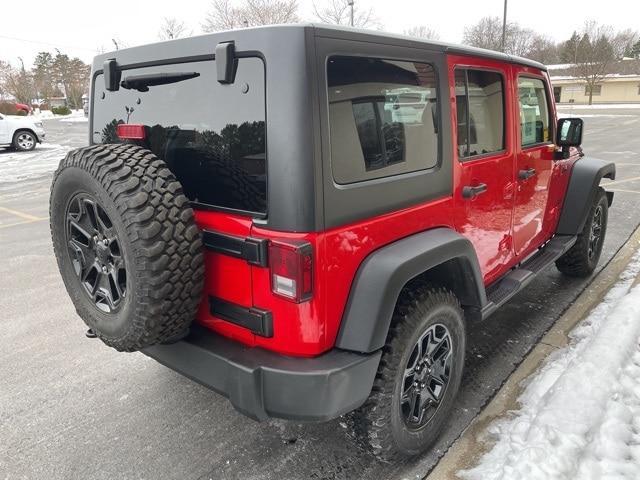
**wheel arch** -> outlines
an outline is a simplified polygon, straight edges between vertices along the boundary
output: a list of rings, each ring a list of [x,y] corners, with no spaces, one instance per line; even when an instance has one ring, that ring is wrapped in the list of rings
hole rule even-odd
[[[15,139],[17,135],[21,132],[27,132],[31,134],[35,137],[36,141],[37,142],[41,141],[35,131],[27,127],[19,127],[13,132],[12,139],[12,145],[15,141]]]
[[[450,228],[436,228],[404,238],[371,253],[361,264],[356,274],[342,319],[335,347],[361,352],[372,352],[384,346],[397,300],[403,289],[417,281],[426,281],[451,290],[459,299],[467,317],[475,318],[486,303],[486,294],[476,254],[470,241]]]
[[[574,163],[572,170],[556,232],[557,234],[570,235],[575,235],[580,233],[584,227],[593,199],[602,179],[607,178],[614,180],[616,175],[616,168],[615,163],[589,157],[582,157]],[[605,192],[610,206],[613,200],[613,192]]]

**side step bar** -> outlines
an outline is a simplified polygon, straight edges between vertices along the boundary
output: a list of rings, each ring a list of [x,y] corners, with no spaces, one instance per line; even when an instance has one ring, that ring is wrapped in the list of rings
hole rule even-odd
[[[572,235],[556,235],[543,247],[510,272],[487,288],[487,303],[482,309],[482,319],[486,318],[520,291],[534,279],[537,275],[554,262],[575,244],[577,237]]]

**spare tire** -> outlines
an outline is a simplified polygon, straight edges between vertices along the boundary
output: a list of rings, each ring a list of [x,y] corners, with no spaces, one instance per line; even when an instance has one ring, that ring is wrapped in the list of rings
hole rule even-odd
[[[180,184],[163,161],[146,149],[131,144],[104,144],[73,150],[62,160],[54,176],[50,201],[50,223],[54,249],[61,276],[78,314],[104,343],[120,351],[136,351],[148,346],[178,338],[186,332],[195,316],[202,296],[204,269],[201,233],[195,223],[193,212]]]

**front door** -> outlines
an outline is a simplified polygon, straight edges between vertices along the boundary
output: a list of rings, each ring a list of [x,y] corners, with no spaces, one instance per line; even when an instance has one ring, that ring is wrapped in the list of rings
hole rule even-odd
[[[462,63],[454,64],[452,73],[455,83],[455,103],[452,107],[456,120],[457,151],[455,157],[460,175],[455,193],[456,229],[471,241],[476,251],[485,283],[490,283],[504,273],[513,259],[512,220],[514,197],[514,160],[512,124],[512,110],[505,107],[511,104],[511,94],[507,87],[511,66],[489,61],[472,61],[467,58],[451,58]]]
[[[552,172],[555,147],[553,143],[553,126],[549,91],[547,79],[539,73],[523,67],[517,73],[517,113],[520,123],[517,139],[516,176],[517,185],[513,224],[514,246],[517,257],[523,257],[529,254],[538,246],[545,241],[548,234],[543,227],[549,192],[550,181]]]

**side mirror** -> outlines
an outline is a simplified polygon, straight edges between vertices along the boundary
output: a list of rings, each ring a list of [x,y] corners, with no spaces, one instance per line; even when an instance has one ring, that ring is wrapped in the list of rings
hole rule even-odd
[[[567,147],[576,147],[580,146],[582,142],[583,120],[579,118],[563,118],[558,120],[556,145],[564,148]]]

